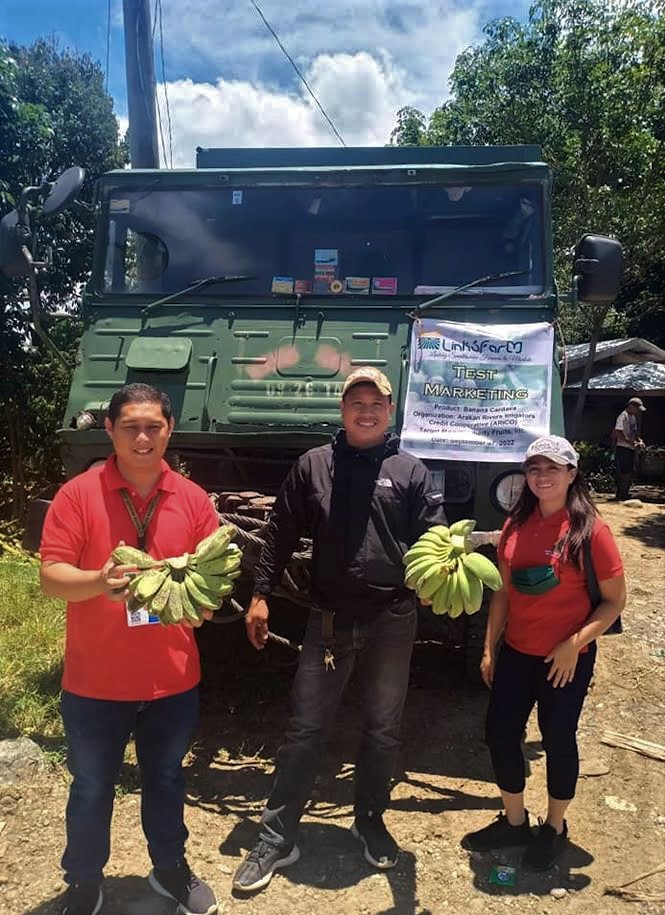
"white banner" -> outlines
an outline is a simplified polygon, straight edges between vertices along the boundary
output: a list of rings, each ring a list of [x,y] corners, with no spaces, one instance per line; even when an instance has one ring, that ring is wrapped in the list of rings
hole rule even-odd
[[[420,457],[470,461],[521,462],[528,446],[538,436],[549,433],[553,355],[553,327],[547,323],[492,325],[446,322],[435,319],[423,319],[414,322],[411,345],[411,356],[401,444],[405,450]]]

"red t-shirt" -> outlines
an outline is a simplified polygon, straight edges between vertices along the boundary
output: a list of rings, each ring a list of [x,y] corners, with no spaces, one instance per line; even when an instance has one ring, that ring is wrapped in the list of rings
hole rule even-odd
[[[65,483],[56,495],[45,519],[40,551],[42,560],[65,562],[83,570],[101,569],[120,540],[131,546],[137,546],[137,533],[121,495],[121,489],[127,488],[139,518],[144,518],[147,507],[157,490],[161,490],[161,496],[147,531],[147,552],[159,559],[194,551],[198,542],[219,527],[217,515],[206,493],[197,485],[172,470],[162,461],[162,475],[153,492],[142,500],[118,471],[114,455],[104,465],[93,468]],[[63,688],[78,695],[99,699],[145,701],[183,692],[195,686],[200,680],[199,656],[193,630],[183,625],[162,626],[158,623],[136,626],[129,626],[125,603],[100,597],[68,604]]]
[[[506,535],[508,521],[504,526],[498,546],[498,559],[506,564],[509,575],[512,570],[552,564],[560,584],[544,594],[534,595],[520,593],[508,582],[509,611],[504,637],[507,644],[519,651],[530,655],[547,656],[553,648],[579,630],[591,612],[591,604],[583,569],[579,570],[567,557],[565,548],[562,557],[554,547],[562,542],[569,528],[569,515],[565,508],[545,519],[537,507],[525,524]],[[605,522],[596,517],[591,538],[591,553],[598,582],[623,575],[623,564],[611,531]]]

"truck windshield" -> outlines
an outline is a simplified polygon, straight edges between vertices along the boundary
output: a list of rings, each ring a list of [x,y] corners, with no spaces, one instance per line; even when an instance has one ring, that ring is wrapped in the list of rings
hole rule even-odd
[[[545,240],[542,184],[534,181],[510,185],[384,185],[333,187],[275,186],[178,189],[113,189],[106,198],[104,212],[107,221],[103,289],[107,293],[167,295],[194,284],[200,278],[219,275],[247,277],[232,283],[192,292],[217,297],[261,296],[297,293],[324,296],[366,295],[378,300],[390,296],[430,296],[450,290],[483,276],[520,271],[520,276],[496,280],[471,292],[513,296],[541,294],[545,287]]]

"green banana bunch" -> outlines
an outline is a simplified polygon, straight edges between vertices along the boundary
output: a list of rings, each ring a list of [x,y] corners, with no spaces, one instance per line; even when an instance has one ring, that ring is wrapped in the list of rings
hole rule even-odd
[[[139,549],[124,545],[120,545],[112,551],[111,557],[117,565],[131,565],[141,569],[151,569],[156,567],[162,565],[161,561],[153,559],[150,555]]]
[[[494,564],[484,555],[474,552],[470,536],[477,522],[466,518],[448,527],[439,524],[425,532],[403,557],[405,568],[405,585],[416,592],[421,600],[431,603],[433,612],[439,615],[447,614],[452,618],[459,617],[462,613],[473,614],[481,608],[485,584],[493,590],[498,590],[502,584],[500,573]]]
[[[225,553],[237,531],[235,526],[228,524],[222,526],[212,534],[205,538],[198,545],[194,557],[195,561],[200,563],[210,561],[220,557]],[[236,545],[232,545],[236,550],[239,549]]]
[[[502,579],[499,571],[492,561],[482,554],[475,552],[471,552],[462,556],[461,560],[465,567],[467,572],[475,576],[484,584],[494,591],[499,590],[502,586]]]
[[[134,565],[141,570],[133,577],[128,586],[131,593],[127,608],[134,610],[144,607],[164,624],[177,624],[185,620],[197,624],[201,618],[201,611],[218,608],[234,589],[234,581],[241,573],[242,550],[232,541],[237,529],[231,525],[225,525],[199,543],[195,553],[154,561],[149,555],[130,547],[118,547],[113,557],[118,563]]]
[[[132,579],[129,584],[129,589],[137,600],[143,605],[152,600],[164,584],[169,576],[169,571],[167,567],[162,569],[153,569],[146,571]]]

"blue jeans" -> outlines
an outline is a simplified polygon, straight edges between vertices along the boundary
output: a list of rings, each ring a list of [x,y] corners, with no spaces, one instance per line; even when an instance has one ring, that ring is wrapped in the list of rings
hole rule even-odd
[[[182,859],[188,834],[183,818],[185,785],[181,764],[190,744],[198,716],[198,686],[182,693],[147,702],[99,700],[62,692],[61,709],[67,741],[67,764],[73,778],[66,813],[67,844],[62,860],[66,883],[100,883],[110,852],[110,829],[115,787],[130,734],[134,731],[136,750],[141,776],[141,817],[150,857],[156,868],[170,867]]]
[[[335,669],[326,669],[323,661],[325,648],[322,632],[322,613],[316,610],[311,611],[292,694],[292,713],[284,743],[278,750],[276,778],[262,818],[261,838],[271,843],[293,843],[304,808],[311,794],[324,738],[331,727],[345,688],[353,671],[357,667],[363,712],[362,734],[356,760],[354,809],[356,814],[382,813],[389,803],[391,783],[400,743],[401,719],[408,686],[411,655],[417,627],[417,615],[414,602],[411,598],[393,607],[381,610],[378,616],[365,622],[356,622],[352,628],[335,631],[334,655]]]

